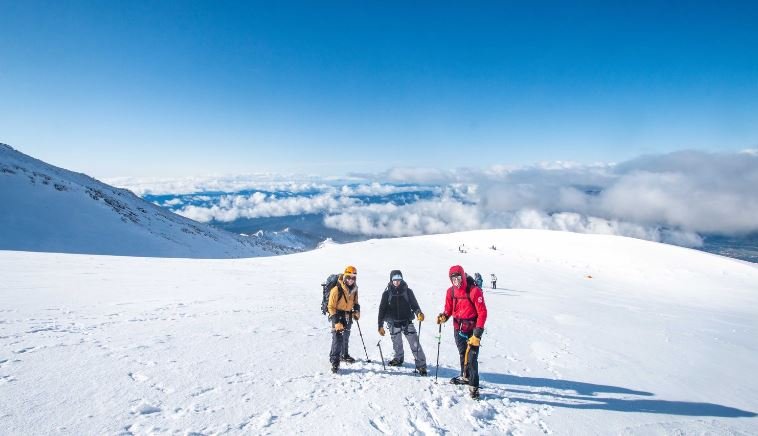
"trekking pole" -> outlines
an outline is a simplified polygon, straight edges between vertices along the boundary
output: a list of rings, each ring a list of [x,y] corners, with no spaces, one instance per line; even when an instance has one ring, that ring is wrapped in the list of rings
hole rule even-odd
[[[438,373],[439,365],[439,358],[441,339],[441,332],[442,324],[439,324],[438,335],[438,346],[436,363],[435,378],[435,385],[437,382]]]
[[[379,347],[380,356],[382,360],[383,369],[386,371],[386,367],[384,362],[383,355],[381,347],[381,338],[377,343],[378,349]]]
[[[365,354],[366,354],[367,362],[371,363],[371,359],[369,359],[367,352],[367,350],[365,344],[360,326],[359,321],[356,319],[355,321],[359,329],[359,332],[363,346]]]

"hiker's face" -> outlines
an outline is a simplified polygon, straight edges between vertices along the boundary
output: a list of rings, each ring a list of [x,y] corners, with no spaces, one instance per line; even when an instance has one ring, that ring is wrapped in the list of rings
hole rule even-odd
[[[392,280],[392,283],[394,287],[399,287],[399,286],[401,282],[401,280]]]
[[[461,283],[462,283],[462,279],[461,275],[457,274],[455,274],[450,276],[451,283],[456,287],[460,287]]]
[[[356,277],[352,275],[345,275],[344,278],[345,282],[354,283],[356,279]]]

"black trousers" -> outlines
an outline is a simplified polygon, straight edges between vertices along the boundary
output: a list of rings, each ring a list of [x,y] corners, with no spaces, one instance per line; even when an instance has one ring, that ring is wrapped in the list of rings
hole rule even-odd
[[[332,340],[330,352],[330,361],[332,364],[339,363],[340,359],[348,355],[350,332],[353,320],[351,313],[343,312],[338,314],[338,322],[340,322],[344,325],[344,329],[342,332],[338,332],[332,328]]]
[[[479,347],[468,346],[467,342],[469,336],[465,335],[461,335],[459,330],[454,330],[455,340],[459,353],[460,360],[461,374],[469,380],[469,385],[475,387],[479,387],[478,357]],[[468,354],[467,365],[464,366],[465,356],[468,347]]]

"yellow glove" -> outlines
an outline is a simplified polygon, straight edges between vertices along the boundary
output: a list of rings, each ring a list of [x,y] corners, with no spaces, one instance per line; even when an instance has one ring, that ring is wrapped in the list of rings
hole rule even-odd
[[[437,317],[437,324],[442,324],[446,322],[448,318],[444,313],[440,313]]]
[[[340,332],[341,332],[344,330],[344,326],[343,324],[338,322],[334,326],[335,331]]]
[[[423,313],[422,312],[418,312],[417,315],[417,320],[421,322],[424,321],[425,318]]]
[[[475,347],[479,347],[480,345],[480,338],[479,338],[475,336],[471,336],[467,341],[469,345]]]
[[[354,314],[352,315],[354,320],[359,320],[360,316],[360,312],[358,311],[352,313]]]
[[[384,328],[383,327],[379,327],[378,331],[381,336],[384,336],[386,332]]]

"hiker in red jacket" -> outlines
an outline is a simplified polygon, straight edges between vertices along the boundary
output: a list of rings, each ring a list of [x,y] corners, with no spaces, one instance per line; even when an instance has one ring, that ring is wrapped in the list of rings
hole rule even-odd
[[[487,316],[487,311],[482,290],[476,284],[473,278],[467,275],[461,266],[455,265],[449,269],[449,276],[452,286],[447,290],[444,311],[437,316],[437,324],[445,323],[451,316],[453,319],[454,335],[460,358],[461,375],[452,378],[450,383],[469,385],[470,396],[475,399],[479,398],[479,383],[478,358],[480,342]]]

